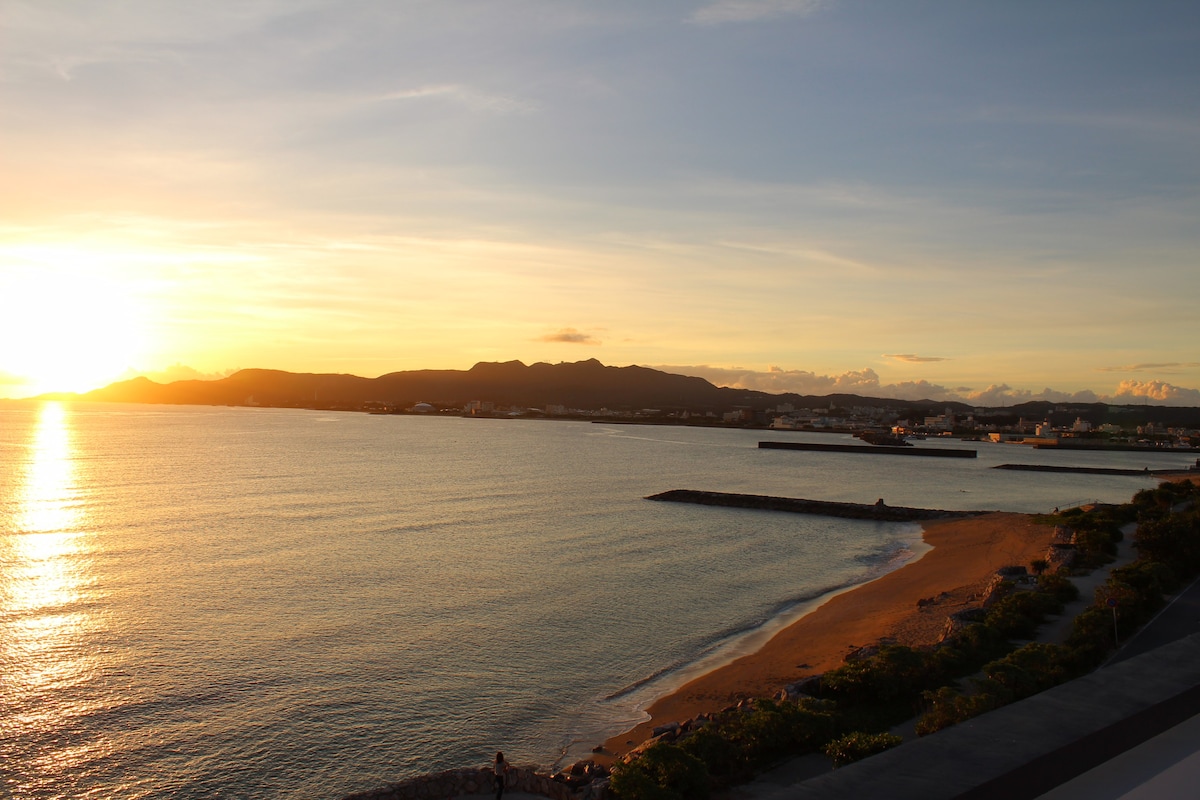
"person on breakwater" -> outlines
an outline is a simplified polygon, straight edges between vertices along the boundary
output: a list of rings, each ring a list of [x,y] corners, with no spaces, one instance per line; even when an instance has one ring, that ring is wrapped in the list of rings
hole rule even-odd
[[[503,795],[509,766],[501,751],[497,751],[494,766],[494,771],[496,790],[495,800],[501,800]]]

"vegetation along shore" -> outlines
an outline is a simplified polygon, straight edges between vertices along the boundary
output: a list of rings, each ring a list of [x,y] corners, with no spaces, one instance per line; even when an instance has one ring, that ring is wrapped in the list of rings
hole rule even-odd
[[[649,705],[648,720],[596,747],[594,757],[553,775],[530,773],[520,788],[542,796],[568,799],[669,800],[712,797],[787,759],[823,753],[825,770],[900,744],[892,730],[904,723],[917,735],[925,735],[1087,673],[1152,616],[1174,592],[1200,573],[1200,514],[1193,505],[1200,493],[1196,474],[1172,476],[1157,488],[1140,491],[1126,504],[1086,506],[1044,516],[996,512],[923,520],[924,540],[931,548],[924,556],[872,582],[835,595],[768,641],[761,649],[696,678]],[[1080,596],[1074,581],[1103,567],[1110,571],[1090,602],[1068,625],[1042,626]],[[460,776],[425,776],[356,797],[404,798],[436,778],[448,786],[475,779],[469,769]],[[1124,536],[1130,533],[1137,557],[1120,566],[1110,566]]]

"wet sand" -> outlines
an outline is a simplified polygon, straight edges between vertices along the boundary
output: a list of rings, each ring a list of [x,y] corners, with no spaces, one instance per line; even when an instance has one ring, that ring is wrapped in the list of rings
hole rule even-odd
[[[694,679],[648,706],[649,720],[605,742],[605,752],[620,755],[649,737],[653,727],[719,710],[742,699],[771,696],[788,684],[842,665],[847,654],[859,647],[887,640],[912,646],[936,643],[949,614],[978,604],[977,598],[999,566],[1026,565],[1045,554],[1054,528],[1035,523],[1030,515],[998,512],[987,515],[922,523],[925,542],[934,548],[924,556],[876,580],[835,596],[773,637],[761,649]],[[937,598],[934,603],[918,608],[918,599]]]

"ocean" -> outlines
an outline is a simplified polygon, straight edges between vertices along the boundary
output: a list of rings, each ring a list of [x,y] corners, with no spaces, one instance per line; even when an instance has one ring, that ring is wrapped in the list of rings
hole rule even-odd
[[[0,405],[0,795],[24,798],[336,798],[424,772],[485,763],[500,748],[513,762],[551,765],[585,756],[591,746],[641,720],[639,707],[698,671],[743,652],[831,591],[872,579],[923,552],[918,526],[650,502],[646,495],[682,488],[939,508],[1039,512],[1095,500],[1121,502],[1155,482],[1151,478],[997,471],[989,467],[1008,462],[1160,469],[1187,467],[1194,455],[1056,452],[988,443],[926,442],[979,450],[975,460],[758,450],[760,439],[850,442],[849,436],[571,422],[372,415],[298,410],[45,403]]]

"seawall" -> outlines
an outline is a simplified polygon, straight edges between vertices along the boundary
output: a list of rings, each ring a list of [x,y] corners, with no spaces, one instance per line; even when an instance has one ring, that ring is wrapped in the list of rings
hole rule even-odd
[[[648,500],[777,511],[869,520],[907,522],[976,515],[988,512],[974,511],[949,511],[945,510],[887,506],[882,499],[873,504],[865,504],[814,500],[745,494],[676,489],[649,496]]]
[[[951,458],[977,458],[977,451],[958,448],[942,448],[872,445],[825,444],[805,442],[760,441],[757,446],[761,449],[778,449],[880,455],[896,455]]]
[[[1088,467],[1079,467],[1044,465],[1016,464],[1002,464],[994,467],[994,469],[1061,473],[1072,473],[1106,475],[1139,476],[1153,475],[1159,473],[1170,474],[1172,470],[1164,470],[1152,471],[1147,468],[1141,470],[1131,469]]]

